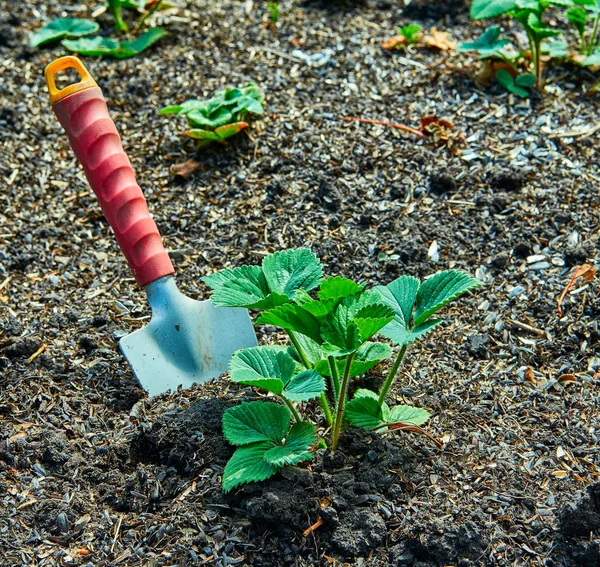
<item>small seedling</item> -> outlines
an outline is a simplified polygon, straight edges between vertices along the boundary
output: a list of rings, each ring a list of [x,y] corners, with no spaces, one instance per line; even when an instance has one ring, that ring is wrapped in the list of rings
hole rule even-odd
[[[90,35],[98,31],[99,25],[92,20],[75,18],[58,18],[45,25],[31,36],[29,43],[31,47],[36,47],[64,39],[80,38],[84,36]]]
[[[381,45],[383,49],[395,49],[415,44],[420,40],[422,35],[421,32],[422,27],[417,24],[412,24],[401,27],[398,31],[398,35],[393,36],[382,41]]]
[[[82,38],[74,40],[63,40],[62,45],[68,50],[86,56],[109,56],[114,58],[121,59],[132,57],[147,49],[161,38],[168,32],[161,28],[151,28],[134,40],[122,41],[110,38],[100,36],[96,36],[92,38]]]
[[[212,98],[205,100],[191,99],[179,105],[168,106],[161,109],[160,114],[174,114],[186,116],[190,128],[183,134],[198,141],[198,148],[202,148],[214,142],[222,142],[249,126],[247,120],[251,115],[261,115],[264,111],[264,92],[254,83],[250,82],[243,87],[223,90],[216,93]]]
[[[268,1],[267,4],[267,8],[269,15],[270,27],[274,29],[276,25],[279,18],[279,2],[275,1]]]
[[[261,311],[256,323],[280,327],[288,334],[291,345],[260,346],[241,350],[234,354],[229,365],[230,379],[234,382],[261,389],[282,402],[249,402],[229,409],[223,416],[223,434],[237,449],[223,472],[223,489],[228,491],[241,484],[269,478],[282,467],[311,459],[317,439],[317,427],[302,418],[298,404],[318,399],[330,434],[330,449],[337,450],[342,430],[348,424],[376,431],[397,430],[424,431],[419,427],[429,419],[429,411],[408,405],[388,406],[386,400],[410,344],[425,335],[441,323],[441,319],[432,319],[433,315],[452,300],[481,284],[476,279],[455,270],[440,272],[422,283],[414,277],[403,276],[387,285],[370,288],[343,277],[324,278],[322,265],[315,255],[307,249],[293,249],[274,253],[264,258],[261,266],[245,266],[220,271],[203,279],[212,290],[212,301],[216,306],[243,307]],[[349,383],[389,358],[393,352],[389,344],[371,340],[378,334],[388,339],[399,349],[379,391],[360,389],[349,399]]]
[[[410,45],[414,44],[418,42],[421,36],[421,31],[422,27],[417,24],[410,24],[400,28],[399,33],[401,35],[405,38],[405,44]]]

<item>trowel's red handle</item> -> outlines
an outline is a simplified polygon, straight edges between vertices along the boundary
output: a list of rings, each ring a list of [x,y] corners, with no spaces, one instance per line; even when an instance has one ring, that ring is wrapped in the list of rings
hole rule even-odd
[[[164,276],[174,273],[174,268],[164,248],[156,225],[149,212],[146,201],[136,181],[134,172],[124,151],[114,123],[109,115],[107,106],[101,91],[80,61],[74,57],[64,57],[48,65],[45,72],[53,110],[68,136],[71,147],[83,167],[88,181],[99,201],[103,212],[110,225],[139,285],[144,286]],[[58,91],[53,80],[56,73],[67,68],[75,68],[83,80]]]

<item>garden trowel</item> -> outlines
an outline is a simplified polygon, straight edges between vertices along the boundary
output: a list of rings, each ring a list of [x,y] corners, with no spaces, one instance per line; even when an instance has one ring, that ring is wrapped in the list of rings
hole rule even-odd
[[[129,161],[124,151],[114,123],[110,117],[102,92],[78,58],[69,56],[58,59],[47,66],[45,74],[53,110],[68,136],[71,147],[79,161],[138,283],[146,291],[153,315],[147,326],[120,339],[120,348],[141,386],[153,395],[217,377],[227,370],[228,361],[235,350],[256,345],[257,341],[247,309],[216,307],[209,301],[196,301],[180,293],[173,278],[174,270]],[[61,89],[56,88],[55,74],[73,67],[82,79]]]

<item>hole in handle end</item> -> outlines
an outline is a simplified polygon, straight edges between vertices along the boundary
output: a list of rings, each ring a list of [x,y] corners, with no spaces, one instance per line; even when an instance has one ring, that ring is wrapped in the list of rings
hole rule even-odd
[[[70,95],[85,89],[98,86],[83,64],[77,57],[71,56],[65,56],[50,63],[46,68],[44,73],[50,97],[51,105]],[[70,68],[74,69],[79,73],[81,80],[78,82],[67,86],[61,89],[58,89],[55,82],[55,76],[62,71]]]

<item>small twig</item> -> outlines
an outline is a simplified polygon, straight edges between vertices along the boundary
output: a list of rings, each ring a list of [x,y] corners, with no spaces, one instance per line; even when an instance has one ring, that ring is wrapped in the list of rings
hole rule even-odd
[[[315,523],[308,528],[303,532],[303,536],[306,537],[311,533],[317,529],[322,525],[325,523],[323,519],[319,517]]]
[[[123,516],[119,516],[119,519],[117,525],[116,525],[112,543],[111,548],[111,553],[113,553],[119,533],[121,526],[123,518]]]
[[[548,138],[551,139],[561,138],[568,137],[573,137],[573,138],[581,136],[584,138],[589,136],[596,132],[596,131],[600,130],[600,124],[596,124],[596,125],[586,130],[581,131],[571,130],[573,131],[562,132],[555,134],[549,135]]]
[[[5,279],[0,285],[0,291],[4,289],[8,284],[11,280],[11,276],[10,275],[5,278]]]
[[[46,350],[47,346],[48,345],[44,344],[34,353],[28,358],[27,363],[29,364],[31,363],[40,355]]]
[[[268,47],[258,47],[257,50],[273,54],[284,59],[297,63],[302,63],[300,64],[306,63],[302,59],[292,56],[278,50],[273,49]]]
[[[544,336],[546,335],[545,331],[531,326],[522,322],[510,319],[506,320],[512,325],[522,330],[530,332],[539,336]]]
[[[439,440],[434,437],[422,428],[416,425],[411,425],[401,422],[396,422],[392,423],[388,423],[383,426],[388,428],[388,431],[399,430],[407,431],[412,432],[419,433],[425,436],[433,442],[439,449],[443,449],[443,443]]]
[[[413,134],[423,139],[427,139],[427,136],[422,132],[418,130],[402,124],[383,121],[353,117],[342,117],[342,120],[348,122],[355,121],[360,123],[376,125],[380,125],[397,129]]]

